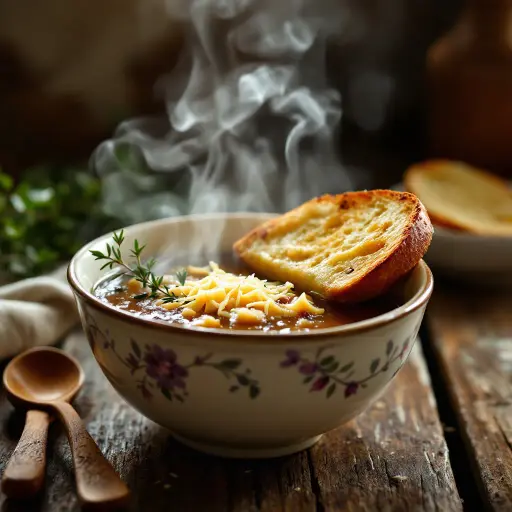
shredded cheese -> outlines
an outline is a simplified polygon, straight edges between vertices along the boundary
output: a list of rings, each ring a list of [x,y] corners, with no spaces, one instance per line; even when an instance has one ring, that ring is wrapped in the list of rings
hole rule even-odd
[[[160,306],[169,310],[182,309],[183,316],[188,319],[197,318],[195,325],[212,325],[214,318],[227,318],[231,323],[252,324],[258,324],[264,321],[266,317],[294,317],[306,314],[319,315],[324,314],[324,309],[315,306],[309,297],[303,292],[299,297],[293,293],[293,284],[289,282],[283,283],[271,282],[257,278],[254,274],[247,276],[238,275],[224,271],[215,262],[210,262],[209,270],[193,273],[205,276],[197,280],[187,279],[183,285],[175,284],[170,289],[177,299],[171,302],[157,301]],[[164,276],[165,281],[172,282],[172,276]]]

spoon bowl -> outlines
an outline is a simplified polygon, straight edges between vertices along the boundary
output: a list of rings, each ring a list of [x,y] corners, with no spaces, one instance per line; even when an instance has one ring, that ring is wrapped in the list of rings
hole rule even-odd
[[[28,408],[35,404],[42,405],[46,403],[57,401],[69,402],[77,395],[84,381],[83,371],[75,358],[60,350],[50,347],[37,347],[23,353],[12,359],[5,369],[3,377],[4,387],[8,394],[9,399],[14,406]]]

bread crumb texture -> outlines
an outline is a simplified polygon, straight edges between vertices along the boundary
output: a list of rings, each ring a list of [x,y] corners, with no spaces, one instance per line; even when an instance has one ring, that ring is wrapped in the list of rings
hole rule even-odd
[[[265,223],[235,243],[234,247],[243,261],[261,275],[269,278],[293,282],[298,289],[317,293],[328,299],[357,302],[374,297],[382,293],[418,263],[426,252],[432,236],[432,226],[424,208],[416,195],[386,190],[376,190],[332,195],[326,195],[309,201],[289,212]]]

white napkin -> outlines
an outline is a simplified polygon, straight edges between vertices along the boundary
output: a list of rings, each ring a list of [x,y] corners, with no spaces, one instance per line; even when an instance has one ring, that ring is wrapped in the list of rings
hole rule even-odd
[[[0,287],[0,359],[13,356],[27,349],[35,346],[52,345],[61,339],[79,320],[72,292],[66,280],[66,265],[51,274],[19,281]]]

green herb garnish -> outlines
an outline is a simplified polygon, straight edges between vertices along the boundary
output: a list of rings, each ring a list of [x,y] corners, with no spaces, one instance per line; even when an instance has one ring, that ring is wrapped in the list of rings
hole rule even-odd
[[[187,270],[185,269],[183,269],[176,272],[176,276],[178,280],[179,283],[183,286],[184,286],[186,281],[187,275]]]
[[[157,276],[151,271],[156,262],[153,258],[142,264],[141,255],[145,247],[140,245],[136,239],[130,252],[135,264],[131,265],[123,260],[120,249],[124,239],[124,231],[122,230],[118,233],[114,233],[112,238],[114,243],[106,245],[106,253],[96,250],[90,251],[96,260],[107,260],[101,269],[107,268],[112,269],[117,265],[125,270],[124,274],[135,279],[142,284],[142,288],[149,288],[149,293],[141,293],[133,296],[134,299],[156,298],[160,294],[163,303],[175,302],[180,298],[173,293],[171,288],[163,283],[164,276]],[[186,282],[187,274],[186,268],[176,272],[176,278],[182,287]]]

